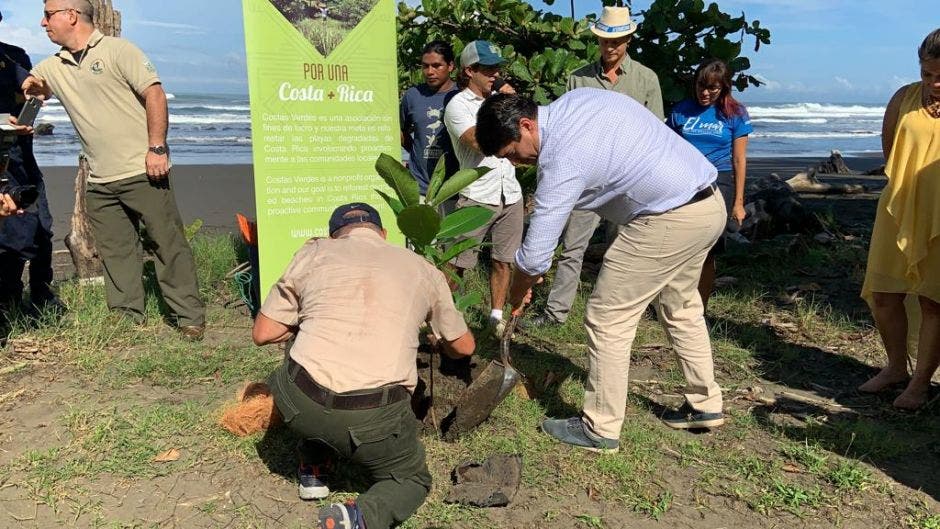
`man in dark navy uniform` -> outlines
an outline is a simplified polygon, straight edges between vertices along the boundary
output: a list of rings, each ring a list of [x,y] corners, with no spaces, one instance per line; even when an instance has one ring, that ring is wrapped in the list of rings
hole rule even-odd
[[[10,160],[7,172],[2,177],[9,179],[11,185],[32,185],[38,188],[39,196],[34,207],[28,208],[25,213],[7,218],[0,226],[0,309],[5,313],[22,302],[24,284],[21,279],[26,261],[30,261],[29,276],[30,304],[27,308],[30,313],[47,307],[63,308],[50,287],[52,280],[52,218],[48,206],[42,174],[33,155],[32,144],[32,135],[21,135],[9,150]],[[0,112],[18,116],[25,99],[20,88],[31,68],[30,58],[22,48],[0,42]]]

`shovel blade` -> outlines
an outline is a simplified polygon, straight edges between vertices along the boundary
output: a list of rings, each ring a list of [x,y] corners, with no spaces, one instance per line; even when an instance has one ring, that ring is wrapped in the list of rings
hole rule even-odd
[[[445,439],[451,441],[463,434],[468,432],[485,421],[511,390],[523,377],[510,365],[503,365],[499,360],[494,360],[485,368],[463,392],[454,409],[442,423],[442,428]]]

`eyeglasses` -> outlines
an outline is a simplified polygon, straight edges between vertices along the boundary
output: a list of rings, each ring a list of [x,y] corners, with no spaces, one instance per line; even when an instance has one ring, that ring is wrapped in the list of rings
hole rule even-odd
[[[82,12],[75,9],[69,8],[60,9],[51,11],[43,11],[44,15],[43,19],[48,21],[52,16],[60,12],[69,11],[74,11],[80,14]]]
[[[717,93],[722,90],[722,86],[718,85],[707,85],[697,84],[696,86],[697,90],[702,91],[706,91],[712,93]]]

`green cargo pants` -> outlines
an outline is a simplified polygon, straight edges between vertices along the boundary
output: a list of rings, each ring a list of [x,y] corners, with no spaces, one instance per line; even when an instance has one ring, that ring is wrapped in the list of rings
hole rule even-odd
[[[205,307],[200,297],[193,254],[183,232],[183,226],[169,181],[158,183],[151,182],[145,173],[111,183],[88,183],[86,190],[87,210],[97,248],[103,264],[108,308],[126,311],[133,319],[144,320],[145,296],[142,279],[143,267],[142,250],[138,234],[139,224],[143,220],[148,235],[155,244],[155,265],[156,275],[164,300],[181,326],[205,324]]]
[[[424,447],[417,438],[417,422],[408,399],[377,408],[365,410],[345,410],[329,409],[307,397],[294,383],[299,365],[290,370],[285,362],[268,379],[276,404],[287,425],[305,439],[313,440],[329,446],[340,455],[364,466],[370,473],[375,483],[355,500],[369,529],[384,529],[400,524],[413,514],[424,501],[431,487],[431,477],[426,464]]]

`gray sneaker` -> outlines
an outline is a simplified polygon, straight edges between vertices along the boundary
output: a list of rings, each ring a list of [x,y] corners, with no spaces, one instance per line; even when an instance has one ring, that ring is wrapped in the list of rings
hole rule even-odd
[[[538,329],[547,328],[563,325],[565,323],[558,320],[546,313],[541,313],[524,320],[525,324],[530,327]]]
[[[301,500],[316,500],[323,499],[329,496],[330,492],[328,485],[321,479],[323,475],[320,467],[315,465],[308,465],[300,464],[298,471],[298,495]]]
[[[678,410],[665,412],[661,418],[664,423],[670,427],[676,429],[693,429],[712,428],[720,426],[724,424],[724,417],[723,413],[708,413],[696,411],[686,402]]]
[[[607,453],[615,453],[619,451],[619,439],[609,439],[598,436],[589,431],[579,416],[566,419],[546,419],[542,424],[541,429],[547,434],[566,444],[596,452]]]

